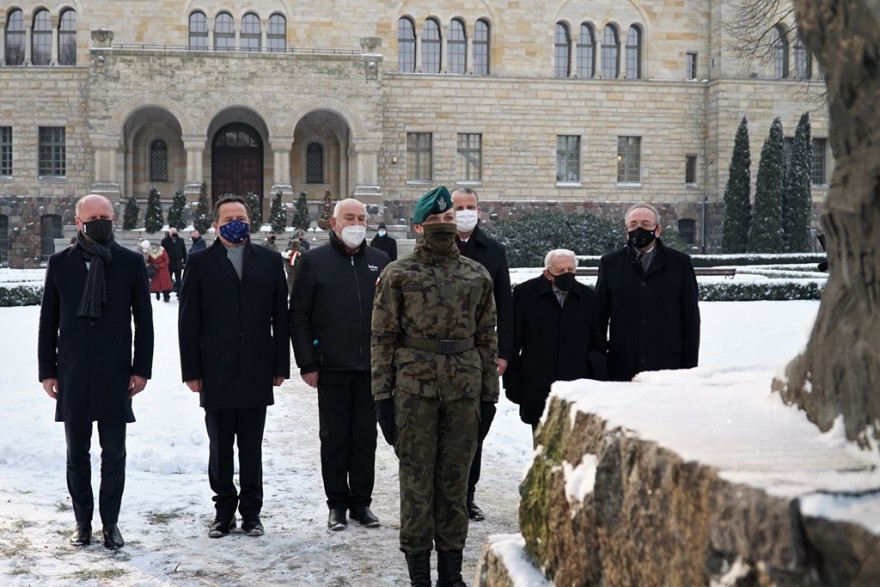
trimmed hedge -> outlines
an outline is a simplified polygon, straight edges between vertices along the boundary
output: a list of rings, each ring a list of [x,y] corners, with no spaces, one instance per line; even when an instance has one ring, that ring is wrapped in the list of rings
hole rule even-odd
[[[32,286],[0,287],[0,307],[39,305],[41,303],[42,289],[42,285],[36,285]]]
[[[738,266],[758,265],[767,266],[771,265],[780,270],[785,270],[780,266],[787,265],[810,265],[814,267],[819,263],[826,260],[826,255],[822,253],[759,254],[708,255],[690,255],[695,267]],[[579,266],[592,267],[599,266],[600,255],[590,255],[580,260]],[[666,235],[660,238],[666,243]]]
[[[825,284],[814,281],[798,280],[784,281],[780,280],[772,283],[751,282],[731,283],[698,283],[700,301],[779,301],[802,300],[819,300]]]

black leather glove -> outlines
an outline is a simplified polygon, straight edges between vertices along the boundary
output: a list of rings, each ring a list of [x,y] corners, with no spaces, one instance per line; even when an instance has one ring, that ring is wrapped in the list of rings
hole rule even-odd
[[[396,440],[396,427],[395,423],[393,399],[385,399],[374,402],[377,420],[383,435],[387,443],[393,446]]]
[[[479,441],[482,442],[488,433],[496,412],[496,407],[494,403],[490,402],[481,402],[480,409],[480,420],[478,434]]]

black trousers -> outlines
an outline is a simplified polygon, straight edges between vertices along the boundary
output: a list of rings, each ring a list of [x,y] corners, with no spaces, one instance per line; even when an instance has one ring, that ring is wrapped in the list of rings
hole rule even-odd
[[[174,268],[169,267],[169,271],[173,277],[173,291],[178,294],[180,290],[181,280],[181,271],[182,271],[180,267]]]
[[[126,421],[98,421],[99,442],[101,447],[101,477],[99,495],[99,511],[103,525],[117,524],[124,489],[126,456]],[[91,523],[94,511],[94,500],[91,482],[91,464],[90,449],[93,426],[91,422],[65,422],[65,433],[67,449],[67,461],[66,472],[68,488],[71,496],[75,518],[78,524]]]
[[[467,495],[467,501],[470,502],[474,501],[475,497],[475,489],[481,474],[481,459],[483,442],[481,441],[476,444],[476,449],[472,463],[469,471]]]
[[[215,410],[205,409],[205,419],[209,440],[209,465],[208,469],[210,486],[215,494],[213,498],[217,513],[231,517],[237,509],[242,516],[261,513],[263,498],[261,448],[266,416],[266,406],[248,408]],[[233,479],[234,473],[234,446],[237,442],[239,457],[239,474],[240,494],[236,489]]]
[[[329,508],[352,508],[370,505],[375,476],[375,457],[377,438],[377,424],[371,390],[371,376],[369,371],[320,371],[318,381],[318,398],[320,430],[322,475]]]

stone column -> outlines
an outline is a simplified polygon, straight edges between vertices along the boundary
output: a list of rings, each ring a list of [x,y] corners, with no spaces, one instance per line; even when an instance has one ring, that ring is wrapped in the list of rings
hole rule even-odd
[[[569,39],[569,68],[568,77],[573,78],[577,77],[577,35],[572,33],[572,38]]]
[[[421,46],[421,33],[414,22],[415,48],[415,73],[422,73],[422,60],[421,55],[422,51]]]
[[[440,73],[444,74],[448,73],[448,44],[449,24],[441,24],[440,27],[441,44],[440,51],[440,65],[441,63]]]
[[[6,20],[6,13],[0,13],[0,66],[5,65],[5,32],[7,23]]]
[[[466,55],[465,74],[474,74],[475,72],[474,62],[473,43],[476,30],[476,25],[472,26],[465,24],[466,38]]]
[[[59,32],[60,16],[56,15],[51,15],[51,25],[52,33],[51,50],[50,65],[55,66],[59,64],[59,54],[58,38]]]
[[[103,195],[112,201],[120,198],[121,192],[117,177],[117,153],[119,149],[119,138],[101,136],[91,136],[91,141],[94,152],[94,173],[93,182],[90,187],[90,192]]]
[[[33,65],[32,61],[32,57],[31,48],[32,44],[30,41],[32,38],[32,21],[25,21],[24,34],[25,43],[25,47],[24,64],[30,66],[28,65]]]
[[[365,203],[380,204],[382,200],[382,190],[378,184],[377,159],[381,145],[380,141],[358,141],[350,147],[350,152],[354,152],[356,160],[356,182],[353,196]]]
[[[205,141],[204,137],[198,136],[183,136],[182,139],[186,155],[186,181],[184,190],[186,195],[187,202],[197,201],[202,182],[205,181],[203,170],[203,161],[205,145]]]
[[[293,137],[278,137],[270,140],[270,146],[273,152],[273,184],[271,190],[272,194],[280,190],[283,196],[292,195],[293,191],[290,173],[290,161],[292,146],[294,141]]]

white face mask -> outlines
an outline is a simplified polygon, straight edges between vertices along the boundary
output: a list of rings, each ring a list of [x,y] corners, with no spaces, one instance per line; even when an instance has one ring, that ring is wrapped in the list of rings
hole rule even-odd
[[[382,237],[386,235],[386,231],[384,230],[378,230],[377,232],[378,236]]]
[[[475,210],[460,210],[455,212],[455,218],[458,232],[471,232],[477,224],[478,220],[478,212]]]
[[[366,233],[366,227],[361,225],[350,225],[343,228],[341,232],[342,234],[342,240],[346,246],[353,249],[359,247],[364,240]]]

